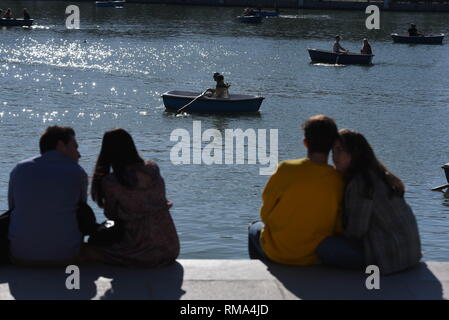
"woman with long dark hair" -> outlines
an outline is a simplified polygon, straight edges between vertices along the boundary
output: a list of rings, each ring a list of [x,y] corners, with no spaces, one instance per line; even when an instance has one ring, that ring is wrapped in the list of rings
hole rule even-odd
[[[105,263],[129,266],[153,267],[174,262],[179,253],[179,241],[175,227],[169,212],[171,204],[166,198],[164,181],[156,163],[151,161],[145,162],[139,155],[132,138],[129,133],[122,129],[115,129],[105,133],[103,139],[100,153],[94,171],[91,193],[92,198],[104,211],[105,216],[120,225],[124,230],[122,237],[119,241],[109,246],[89,246],[90,256]],[[95,253],[92,256],[92,249]]]
[[[334,265],[342,267],[359,268],[369,265],[377,265],[383,275],[401,271],[418,264],[421,258],[421,247],[418,229],[415,217],[411,209],[405,201],[404,196],[405,189],[402,181],[388,170],[376,157],[371,147],[363,135],[357,132],[344,129],[339,131],[340,137],[333,147],[333,160],[338,171],[342,172],[345,182],[345,190],[343,212],[343,237],[330,237],[324,240],[317,249],[317,253],[324,264]]]

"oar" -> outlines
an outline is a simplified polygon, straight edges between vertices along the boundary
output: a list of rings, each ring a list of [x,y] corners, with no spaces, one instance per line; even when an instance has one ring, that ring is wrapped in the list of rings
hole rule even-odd
[[[440,191],[446,188],[449,188],[449,184],[445,184],[447,185],[444,185],[430,189],[433,191]]]
[[[205,95],[208,90],[206,90],[203,92],[198,96],[191,101],[190,102],[179,109],[178,110],[176,113],[176,115],[180,113],[181,111],[185,109],[198,99]]]

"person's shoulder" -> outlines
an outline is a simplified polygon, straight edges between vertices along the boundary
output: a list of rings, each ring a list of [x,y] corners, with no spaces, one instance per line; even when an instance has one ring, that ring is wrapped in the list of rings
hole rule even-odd
[[[307,158],[301,158],[299,159],[292,159],[281,161],[278,165],[278,167],[281,167],[285,169],[291,169],[296,168],[300,166],[303,166],[307,164]]]
[[[277,173],[280,174],[289,174],[293,172],[297,172],[308,166],[308,162],[309,162],[307,158],[303,158],[299,159],[295,159],[285,160],[280,162],[277,167]]]
[[[156,170],[154,169],[159,170],[159,166],[158,165],[155,161],[151,160],[148,160],[144,162],[143,167],[147,169]]]
[[[40,154],[39,156],[35,156],[30,158],[19,161],[13,169],[13,171],[15,171],[20,170],[24,168],[28,168],[34,166],[41,157]]]
[[[41,158],[41,155],[37,155],[39,156],[33,156],[33,157],[22,160],[17,163],[17,166],[26,165],[34,163]]]
[[[138,171],[152,175],[155,174],[159,174],[160,172],[159,166],[158,166],[156,162],[152,160],[147,160],[149,161],[145,161],[143,164],[139,164],[133,167]]]

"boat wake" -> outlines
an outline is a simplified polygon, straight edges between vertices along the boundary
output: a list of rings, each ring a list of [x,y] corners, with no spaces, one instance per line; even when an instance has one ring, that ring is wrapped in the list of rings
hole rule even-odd
[[[315,63],[311,62],[312,65],[316,66],[333,67],[345,67],[348,65],[341,64],[337,64],[321,63]]]
[[[293,19],[306,19],[323,20],[327,20],[331,19],[331,17],[327,15],[279,15],[280,18]]]

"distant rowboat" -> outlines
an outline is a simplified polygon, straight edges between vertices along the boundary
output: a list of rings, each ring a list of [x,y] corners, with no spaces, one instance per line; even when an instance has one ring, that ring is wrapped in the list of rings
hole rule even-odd
[[[30,26],[33,24],[34,20],[32,19],[7,19],[4,18],[0,19],[0,26]]]
[[[345,65],[349,64],[368,65],[372,64],[372,59],[374,55],[370,55],[351,53],[335,53],[331,51],[320,50],[316,49],[308,49],[309,54],[312,62],[327,63],[332,64],[341,64]]]
[[[264,17],[257,15],[253,15],[255,16],[238,16],[237,18],[240,22],[247,23],[261,23],[263,18]]]
[[[266,17],[277,17],[279,16],[279,12],[273,11],[255,11],[254,13],[259,16]]]
[[[251,95],[231,94],[229,98],[216,98],[204,96],[196,100],[184,110],[187,112],[195,112],[212,113],[217,112],[232,113],[257,112],[259,109],[264,98],[259,96]],[[163,94],[162,95],[163,100],[166,110],[171,111],[177,111],[199,96],[201,93],[197,92],[179,91],[170,91]]]
[[[442,44],[444,38],[444,34],[437,35],[433,36],[417,36],[399,35],[395,33],[390,35],[395,43],[416,44]]]
[[[96,1],[95,3],[97,7],[121,7],[125,5],[126,1]]]

